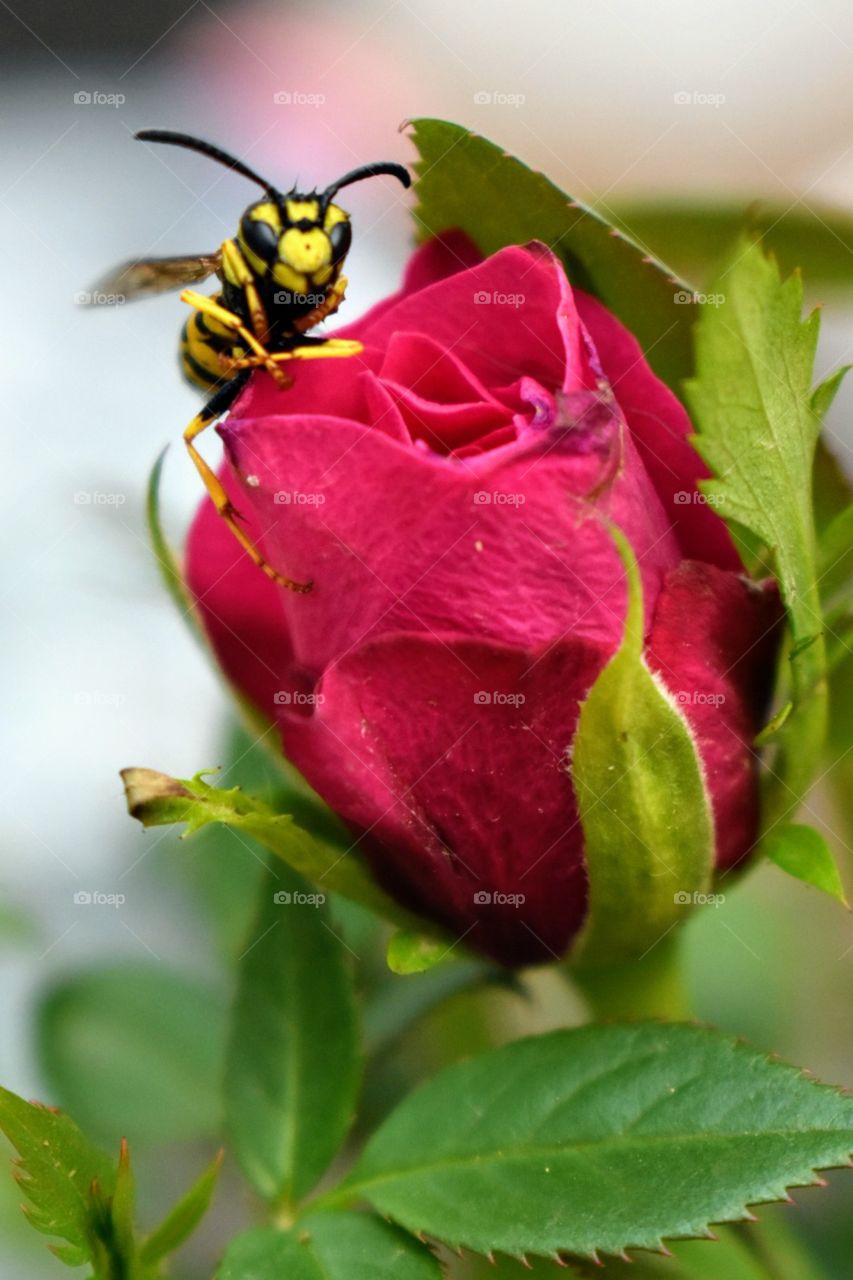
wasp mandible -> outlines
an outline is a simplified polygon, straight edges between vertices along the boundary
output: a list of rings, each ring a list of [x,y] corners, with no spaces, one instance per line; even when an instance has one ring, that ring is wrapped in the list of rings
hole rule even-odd
[[[412,179],[404,166],[391,162],[370,163],[347,173],[322,191],[283,193],[241,161],[215,146],[184,133],[145,129],[134,136],[141,141],[170,144],[198,152],[259,185],[265,194],[243,212],[235,238],[225,240],[217,252],[204,255],[140,259],[123,265],[96,286],[98,293],[130,299],[200,282],[215,274],[221,282],[221,291],[210,297],[185,287],[179,297],[194,309],[181,330],[180,367],[191,384],[213,393],[185,430],[183,439],[218,513],[257,566],[276,582],[296,592],[310,591],[311,583],[298,583],[276,572],[238,523],[239,517],[217,475],[199,453],[194,443],[198,435],[229,409],[255,368],[264,367],[282,388],[293,382],[281,365],[288,361],[352,356],[363,349],[357,341],[309,336],[308,331],[338,310],[348,283],[341,273],[352,238],[349,215],[332,200],[342,188],[369,177],[388,174],[409,188]]]

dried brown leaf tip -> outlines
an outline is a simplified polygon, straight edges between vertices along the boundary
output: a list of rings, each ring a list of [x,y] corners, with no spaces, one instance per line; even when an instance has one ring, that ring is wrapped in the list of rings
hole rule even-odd
[[[145,826],[174,821],[175,802],[182,804],[195,798],[182,782],[156,770],[138,767],[130,767],[121,771],[128,810],[131,816],[137,819]]]

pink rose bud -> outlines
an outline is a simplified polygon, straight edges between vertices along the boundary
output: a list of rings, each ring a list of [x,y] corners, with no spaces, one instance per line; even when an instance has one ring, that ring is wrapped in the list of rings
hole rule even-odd
[[[470,242],[457,233],[423,246],[411,259],[403,289],[339,334],[364,343],[362,356],[299,365],[292,388],[280,391],[266,373],[257,373],[220,430],[228,455],[223,477],[248,529],[272,566],[292,579],[315,583],[307,596],[280,589],[251,564],[206,501],[194,522],[188,547],[188,577],[215,652],[231,682],[279,727],[284,753],[349,828],[382,885],[406,905],[508,965],[563,956],[586,920],[588,896],[584,843],[570,767],[580,705],[622,641],[627,602],[625,575],[609,525],[622,529],[640,566],[645,614],[646,662],[669,691],[693,734],[713,815],[716,866],[729,867],[747,854],[757,835],[756,735],[770,694],[781,610],[775,586],[750,583],[724,523],[696,488],[707,472],[690,442],[691,424],[681,403],[652,373],[635,339],[598,301],[569,285],[560,261],[542,246],[508,247],[482,262]]]

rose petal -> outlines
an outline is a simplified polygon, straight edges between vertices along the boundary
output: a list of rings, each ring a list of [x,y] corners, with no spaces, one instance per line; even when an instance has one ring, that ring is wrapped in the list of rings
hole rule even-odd
[[[220,665],[235,688],[271,719],[275,716],[276,693],[296,688],[291,682],[295,668],[283,610],[281,589],[256,569],[216,512],[211,500],[203,501],[189,530],[186,548],[186,568],[187,582]],[[237,485],[225,468],[221,477],[233,500],[238,500]]]
[[[676,699],[694,735],[708,784],[716,828],[717,866],[732,866],[752,848],[758,833],[758,756],[752,744],[763,723],[770,697],[784,611],[775,584],[757,585],[742,577],[703,563],[685,561],[668,576],[658,599],[646,658]]]
[[[571,293],[558,259],[541,245],[524,247],[510,246],[476,265],[404,297],[377,316],[374,312],[341,333],[382,349],[387,346],[396,331],[425,333],[463,362],[488,387],[504,385],[525,374],[553,387],[591,385],[586,364],[586,350]]]
[[[279,718],[286,754],[359,838],[357,847],[369,857],[382,881],[400,900],[444,923],[453,935],[509,964],[544,962],[560,956],[583,919],[587,897],[581,833],[565,756],[577,722],[578,707],[607,658],[603,647],[572,638],[545,653],[529,654],[451,637],[387,635],[330,666],[317,689],[322,698],[310,718],[297,718],[283,708]],[[523,895],[524,902],[494,902],[495,895]],[[485,892],[492,901],[476,901]]]
[[[450,631],[528,647],[552,643],[568,632],[613,643],[621,634],[624,605],[623,572],[609,533],[585,498],[595,491],[595,512],[607,514],[630,538],[640,563],[649,618],[664,574],[678,562],[677,544],[627,434],[613,442],[622,448],[622,465],[607,494],[600,492],[614,468],[583,428],[560,423],[547,431],[530,430],[523,440],[465,460],[443,459],[428,449],[407,448],[378,433],[335,418],[287,416],[259,421],[230,418],[221,430],[231,462],[241,476],[254,476],[237,501],[274,567],[296,580],[316,583],[310,597],[283,596],[296,657],[315,672],[376,630]],[[292,500],[281,501],[282,476]]]
[[[577,289],[574,296],[579,314],[592,339],[605,374],[624,413],[645,466],[667,512],[675,522],[684,555],[735,570],[742,569],[741,561],[723,520],[699,496],[696,481],[711,474],[691,444],[692,425],[684,407],[664,383],[651,370],[636,338],[596,299]]]

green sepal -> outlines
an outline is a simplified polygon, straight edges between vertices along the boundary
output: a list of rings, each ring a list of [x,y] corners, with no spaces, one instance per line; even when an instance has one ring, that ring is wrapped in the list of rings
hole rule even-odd
[[[644,660],[642,584],[633,551],[624,535],[616,528],[611,531],[625,570],[628,600],[622,645],[595,682],[582,708],[571,754],[571,772],[582,825],[589,890],[588,918],[571,959],[584,963],[614,963],[642,956],[686,916],[685,906],[709,888],[714,861],[714,836],[708,797],[696,746],[682,713]]]

